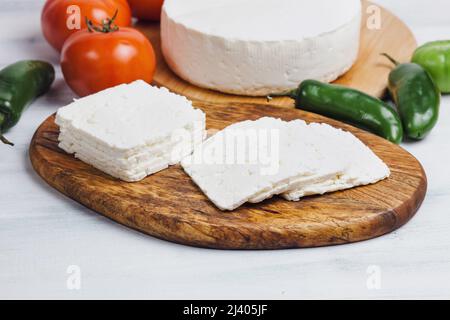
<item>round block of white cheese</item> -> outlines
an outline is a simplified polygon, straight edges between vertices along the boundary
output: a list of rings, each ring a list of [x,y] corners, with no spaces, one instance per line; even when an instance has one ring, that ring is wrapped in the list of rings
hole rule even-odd
[[[350,68],[358,57],[361,17],[361,0],[172,0],[165,0],[162,16],[161,27],[162,50],[168,64],[177,75],[191,83],[201,87],[239,95],[262,96],[277,93],[296,88],[300,82],[306,79],[313,79],[330,82],[336,79]]]

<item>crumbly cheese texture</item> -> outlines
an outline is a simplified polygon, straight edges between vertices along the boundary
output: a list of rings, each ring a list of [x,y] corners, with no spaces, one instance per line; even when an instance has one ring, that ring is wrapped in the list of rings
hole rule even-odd
[[[245,121],[231,125],[208,139],[194,150],[193,154],[185,158],[181,163],[185,171],[213,203],[221,210],[234,210],[246,202],[257,203],[279,194],[288,200],[297,201],[305,196],[336,191],[378,182],[390,176],[390,169],[371,150],[352,134],[325,124],[308,124],[299,120],[287,122],[277,119],[266,117],[255,121]],[[241,155],[240,163],[236,155]],[[258,155],[252,158],[249,154]],[[276,133],[270,136],[269,132]]]
[[[328,141],[330,146],[329,151],[330,158],[334,158],[346,162],[346,168],[343,174],[327,180],[304,185],[300,187],[284,193],[283,196],[286,200],[295,201],[299,201],[302,197],[338,191],[364,185],[373,184],[390,177],[390,170],[386,164],[369,148],[365,145],[356,137],[350,133],[339,129],[334,128],[326,124],[314,124],[308,125],[312,133],[324,141]]]
[[[313,79],[331,82],[350,69],[356,60],[359,49],[361,14],[361,0],[231,0],[166,0],[163,7],[161,27],[162,50],[168,64],[174,72],[187,81],[198,86],[228,93],[253,96],[262,96],[294,89],[305,79]]]
[[[58,110],[56,117],[56,123],[60,128],[59,143],[60,148],[102,171],[122,180],[131,182],[141,180],[147,176],[179,162],[182,158],[191,153],[194,147],[202,142],[206,135],[205,126],[205,115],[202,111],[193,108],[191,102],[184,97],[171,93],[166,88],[156,88],[142,81],[136,81],[130,84],[121,85],[75,101],[69,105]]]
[[[290,190],[300,188],[306,181],[323,182],[343,173],[344,164],[337,161],[330,161],[326,157],[325,148],[318,139],[308,134],[307,126],[305,122],[299,120],[288,122],[277,119],[265,117],[255,121],[246,121],[234,124],[208,139],[188,157],[181,162],[185,171],[216,206],[222,210],[233,210],[247,202],[257,203],[273,196]]]

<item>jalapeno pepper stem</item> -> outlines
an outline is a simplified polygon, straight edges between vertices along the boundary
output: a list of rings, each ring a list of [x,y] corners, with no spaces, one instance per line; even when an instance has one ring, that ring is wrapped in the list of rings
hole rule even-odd
[[[267,98],[268,103],[274,97],[287,97],[291,98],[295,100],[297,98],[299,89],[295,89],[293,90],[288,91],[281,93],[268,95]]]
[[[0,113],[0,141],[4,143],[9,145],[13,146],[15,145],[8,140],[2,135],[2,131],[1,129],[4,123],[5,119],[5,115],[2,113]]]
[[[396,66],[398,66],[400,63],[391,56],[390,55],[386,53],[382,53],[381,55],[386,57],[387,58]]]
[[[14,146],[14,144],[7,139],[1,134],[0,135],[0,141],[4,143],[5,144],[12,146]]]

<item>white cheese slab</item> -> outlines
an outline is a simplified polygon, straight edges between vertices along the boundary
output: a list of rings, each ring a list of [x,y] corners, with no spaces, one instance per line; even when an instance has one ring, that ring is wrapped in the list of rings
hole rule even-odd
[[[345,159],[341,157],[330,157],[330,149],[333,148],[328,141],[323,139],[323,136],[316,134],[315,130],[310,130],[314,126],[308,125],[302,121],[292,121],[286,124],[291,127],[292,132],[291,139],[302,140],[302,143],[308,145],[312,153],[316,165],[315,172],[313,176],[295,178],[288,181],[290,182],[279,185],[273,190],[262,192],[248,201],[252,203],[257,203],[262,201],[273,195],[274,195],[286,192],[290,190],[295,190],[312,184],[323,183],[327,181],[343,174],[346,169],[347,163]],[[303,161],[304,158],[300,157],[297,159],[293,157],[292,161]],[[295,143],[291,148],[296,148]]]
[[[108,166],[111,170],[131,172],[133,177],[135,173],[140,171],[143,172],[148,168],[152,168],[156,163],[159,166],[167,167],[177,163],[184,157],[190,154],[194,148],[195,144],[191,143],[187,145],[179,145],[175,144],[170,150],[155,150],[150,153],[152,154],[144,154],[130,158],[124,159],[113,157],[98,151],[94,148],[85,144],[84,145],[80,144],[76,141],[67,138],[59,144],[59,147],[69,153],[75,153],[76,156],[79,155],[85,159],[90,159],[89,163],[91,162],[95,162],[97,166],[101,165]]]
[[[163,88],[156,88],[142,81],[136,81],[130,84],[126,84],[105,90],[93,95],[77,100],[69,105],[58,110],[55,122],[63,128],[68,124],[83,133],[94,141],[120,151],[130,150],[154,144],[167,139],[177,130],[186,129],[191,125],[197,123],[201,126],[205,121],[205,115],[201,110],[193,108],[191,102],[182,96],[174,94]]]
[[[390,175],[390,170],[386,164],[368,147],[352,134],[325,124],[312,124],[308,126],[314,134],[324,140],[329,141],[331,146],[329,156],[334,159],[339,158],[347,163],[344,173],[326,181],[320,181],[308,185],[304,185],[283,194],[284,198],[291,201],[298,201],[303,197],[318,194],[323,194],[365,185],[376,183],[389,177]]]
[[[312,185],[320,185],[325,184],[338,178],[341,174],[342,169],[337,169],[328,171],[322,170],[322,172],[312,176],[302,177],[295,179],[292,183],[280,185],[279,187],[274,189],[269,192],[265,192],[261,193],[254,197],[249,200],[250,203],[257,203],[261,202],[265,200],[273,195],[286,194],[287,190],[302,190]]]
[[[154,142],[134,148],[126,149],[118,149],[113,147],[104,141],[101,141],[92,137],[88,134],[75,128],[69,124],[65,123],[64,126],[60,126],[59,140],[61,141],[67,137],[73,138],[81,143],[85,143],[90,145],[103,152],[115,157],[124,158],[129,158],[144,153],[155,150],[169,148],[179,142],[186,142],[194,139],[198,140],[199,139],[204,140],[206,136],[205,123],[203,122],[195,122],[173,132],[174,133]]]
[[[126,181],[138,181],[148,175],[161,170],[179,162],[185,156],[191,153],[195,145],[203,141],[206,134],[205,125],[205,114],[200,110],[193,108],[191,102],[184,97],[171,93],[166,89],[161,89],[153,87],[142,81],[136,81],[130,84],[121,85],[78,100],[69,105],[58,110],[56,118],[56,122],[60,127],[59,139],[61,148],[83,161],[113,176]]]
[[[159,162],[155,161],[154,163],[148,164],[143,168],[127,170],[118,169],[110,165],[109,163],[101,161],[96,158],[92,158],[81,153],[76,153],[75,157],[88,164],[89,164],[103,172],[107,173],[113,177],[120,179],[126,182],[136,182],[141,180],[150,175],[165,169],[168,168],[168,163],[164,161]]]
[[[324,81],[333,81],[348,70],[356,60],[359,50],[361,19],[361,0],[208,0],[165,0],[161,20],[161,37],[163,54],[168,64],[174,72],[187,81],[201,87],[239,95],[262,96],[294,89],[305,79],[314,79]]]
[[[254,121],[245,121],[230,126],[205,141],[199,149],[195,149],[193,154],[185,159],[181,163],[186,172],[215,205],[222,210],[233,210],[248,201],[259,202],[290,189],[306,178],[311,177],[326,179],[342,170],[343,164],[329,161],[318,146],[321,140],[309,136],[306,123],[298,120],[289,122],[267,117]],[[245,150],[240,152],[233,142],[229,137],[242,137],[246,137],[247,142]],[[232,154],[245,155],[246,161],[227,161],[238,159],[229,155]],[[251,162],[250,154],[264,155]],[[257,141],[248,139],[255,136],[262,137]]]
[[[201,130],[197,132],[184,134],[182,139],[175,137],[170,141],[150,146],[134,154],[130,154],[124,155],[117,152],[112,152],[106,148],[94,142],[83,139],[73,132],[63,132],[59,134],[60,146],[65,152],[74,153],[78,150],[83,150],[83,152],[99,158],[106,159],[121,167],[128,168],[138,164],[152,159],[156,157],[164,157],[171,164],[175,164],[179,162],[182,157],[187,155],[193,150],[193,146],[202,142],[205,137],[205,132]]]

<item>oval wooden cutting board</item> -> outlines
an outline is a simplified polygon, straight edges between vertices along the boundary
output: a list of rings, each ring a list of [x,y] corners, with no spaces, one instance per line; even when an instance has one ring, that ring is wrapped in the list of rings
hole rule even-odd
[[[363,16],[361,28],[361,41],[359,57],[352,69],[335,82],[344,85],[361,90],[369,94],[380,97],[384,94],[387,84],[388,75],[392,68],[392,64],[379,54],[387,52],[401,61],[409,61],[417,45],[415,38],[409,28],[399,19],[387,10],[368,1],[363,0]],[[275,98],[269,102],[263,97],[248,97],[226,94],[194,86],[183,80],[173,73],[165,62],[161,52],[161,45],[159,24],[138,23],[136,27],[144,33],[151,41],[154,47],[157,58],[157,69],[154,78],[155,84],[169,88],[173,92],[181,94],[193,100],[216,103],[228,103],[232,102],[253,103],[292,107],[292,100],[287,98]]]
[[[241,104],[221,105],[199,102],[194,104],[207,113],[207,129],[221,129],[237,121],[254,120],[264,116],[278,117],[285,120],[302,119],[315,122],[323,122],[351,131],[370,147],[387,163],[392,172],[392,177],[377,184],[315,197],[306,198],[299,202],[292,202],[276,197],[259,204],[247,204],[232,212],[223,212],[217,209],[202,193],[178,165],[150,176],[137,184],[122,182],[107,175],[65,153],[57,147],[58,128],[55,124],[53,116],[47,119],[36,132],[30,145],[30,155],[33,166],[39,175],[53,187],[71,198],[117,222],[156,237],[183,244],[203,247],[229,249],[271,249],[311,247],[349,243],[369,239],[391,232],[406,223],[416,212],[424,199],[427,187],[427,179],[420,163],[411,155],[400,147],[371,134],[333,120],[295,109],[288,109],[256,104]]]

